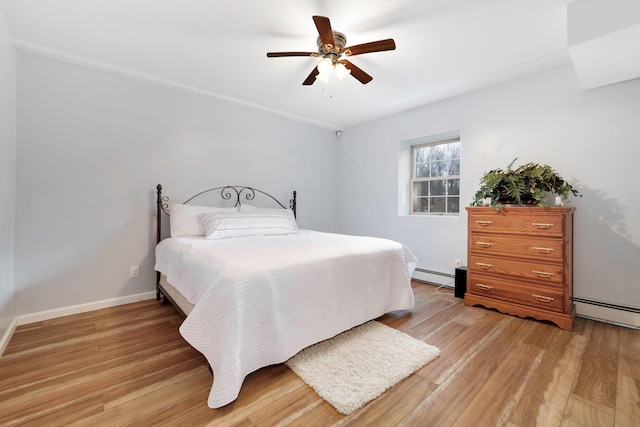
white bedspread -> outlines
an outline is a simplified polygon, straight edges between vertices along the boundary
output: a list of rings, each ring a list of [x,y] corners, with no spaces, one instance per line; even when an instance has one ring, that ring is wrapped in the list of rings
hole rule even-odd
[[[215,240],[182,237],[165,239],[156,248],[156,268],[195,306],[180,328],[181,335],[206,357],[214,373],[214,380],[208,401],[210,408],[222,407],[236,399],[246,375],[262,367],[285,361],[307,346],[331,337],[390,311],[414,308],[414,300],[410,279],[417,261],[408,249],[399,243],[384,239],[341,235],[301,230],[293,235],[246,237]]]

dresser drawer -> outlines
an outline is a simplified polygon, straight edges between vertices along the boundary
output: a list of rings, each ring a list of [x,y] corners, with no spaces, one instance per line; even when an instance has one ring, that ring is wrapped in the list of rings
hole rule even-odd
[[[564,307],[563,299],[564,294],[562,289],[529,285],[505,280],[497,279],[472,273],[469,277],[467,292],[492,298],[558,312],[564,312]]]
[[[564,283],[563,270],[563,264],[549,264],[532,261],[507,259],[498,257],[483,256],[471,254],[468,264],[468,268],[471,273],[484,274],[496,274],[504,277],[508,276],[527,280],[538,285],[545,286],[553,286],[562,287]]]
[[[559,237],[563,236],[563,229],[564,217],[562,212],[547,211],[543,208],[533,207],[528,208],[522,208],[529,212],[523,214],[511,212],[507,213],[508,209],[502,210],[495,210],[491,208],[486,208],[479,212],[472,213],[469,218],[469,230],[472,232],[495,233],[522,234],[540,236],[546,236]]]
[[[564,246],[564,241],[560,238],[544,238],[532,236],[515,236],[491,234],[482,234],[472,233],[470,236],[470,252],[479,254],[488,255],[492,254],[525,257],[529,259],[556,262],[562,262],[564,258],[563,250]]]

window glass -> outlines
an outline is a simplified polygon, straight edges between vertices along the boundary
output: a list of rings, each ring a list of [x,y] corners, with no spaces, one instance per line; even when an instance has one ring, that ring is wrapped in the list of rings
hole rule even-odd
[[[411,147],[412,159],[411,195],[412,199],[411,208],[411,214],[435,214],[439,215],[450,214],[459,214],[460,176],[460,138],[455,138],[423,144],[416,144]]]

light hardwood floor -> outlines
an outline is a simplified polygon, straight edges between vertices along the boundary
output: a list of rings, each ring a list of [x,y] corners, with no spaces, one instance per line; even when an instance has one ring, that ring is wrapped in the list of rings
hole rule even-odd
[[[177,331],[181,320],[174,308],[151,300],[22,326],[17,329],[0,361],[0,425],[175,426],[224,425],[249,426],[299,425],[304,426],[355,425],[412,426],[640,426],[640,331],[578,318],[572,333],[546,323],[513,317],[482,308],[463,306],[462,300],[435,291],[433,286],[415,283],[416,309],[387,315],[378,320],[442,349],[440,357],[361,409],[346,417],[337,413],[283,364],[260,369],[247,377],[236,402],[215,411],[205,405],[212,378],[202,357],[183,340]]]

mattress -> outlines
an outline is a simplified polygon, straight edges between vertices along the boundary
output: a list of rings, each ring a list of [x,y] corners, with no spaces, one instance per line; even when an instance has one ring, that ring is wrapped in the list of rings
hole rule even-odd
[[[283,362],[304,348],[391,311],[411,309],[415,306],[410,280],[417,261],[408,248],[392,240],[300,230],[296,233],[278,236],[259,236],[209,240],[199,237],[166,238],[156,247],[156,268],[194,307],[179,329],[182,336],[207,358],[215,377],[207,403],[212,409],[224,406],[237,398],[246,375],[262,367]]]
[[[161,275],[159,283],[164,295],[169,298],[172,303],[179,309],[185,317],[188,316],[193,309],[194,305],[187,301],[182,294],[179,293],[172,284],[169,283],[165,275]]]

